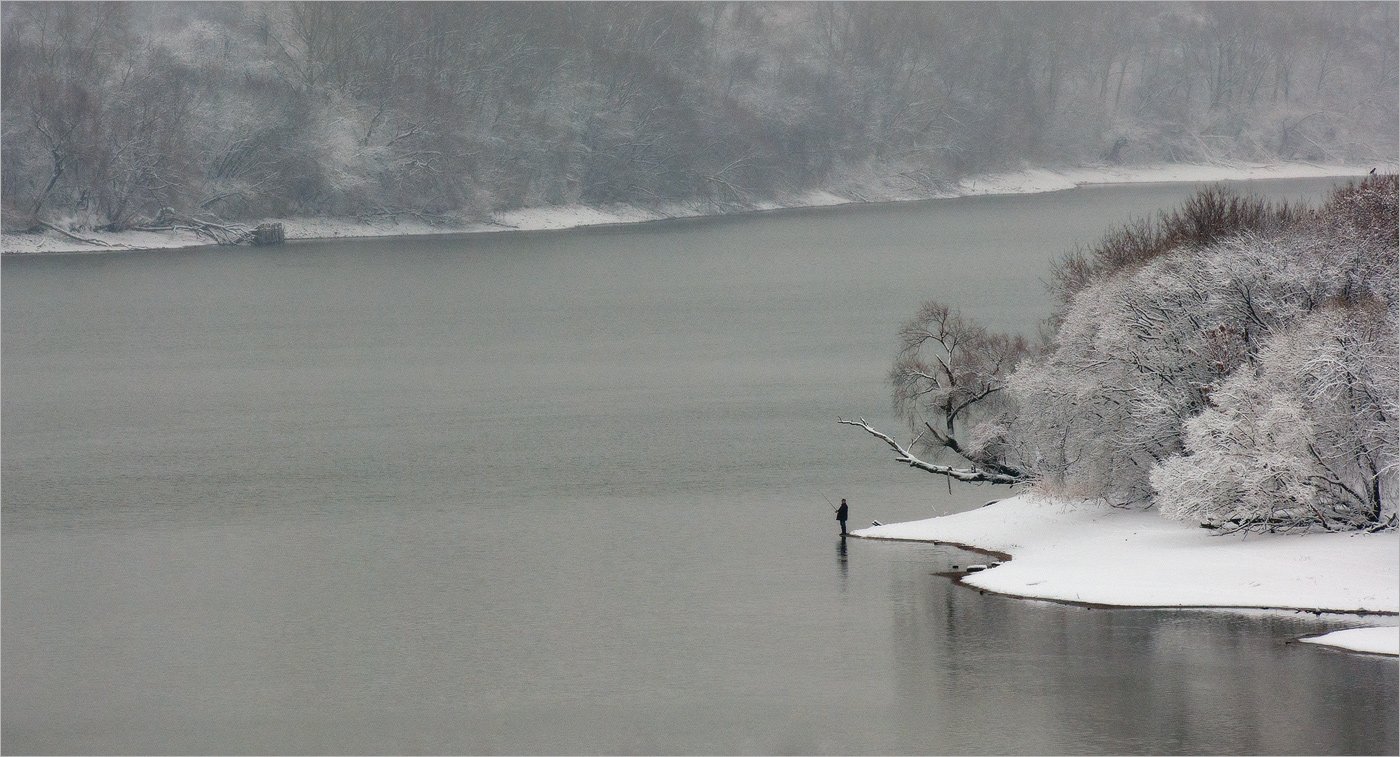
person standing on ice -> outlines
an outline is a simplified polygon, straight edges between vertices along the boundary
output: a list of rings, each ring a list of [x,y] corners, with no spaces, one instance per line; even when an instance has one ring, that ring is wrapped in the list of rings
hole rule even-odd
[[[840,524],[841,530],[841,534],[844,538],[847,534],[846,524],[848,517],[848,506],[846,500],[843,498],[839,507],[836,512],[836,517]]]

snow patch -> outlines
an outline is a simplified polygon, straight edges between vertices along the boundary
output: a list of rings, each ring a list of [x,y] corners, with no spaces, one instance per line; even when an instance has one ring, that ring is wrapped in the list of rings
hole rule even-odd
[[[824,207],[851,204],[854,200],[826,191],[812,191],[799,196],[791,206],[796,207]]]
[[[1163,164],[1140,166],[1091,166],[1061,169],[1034,169],[969,176],[960,181],[954,196],[1021,194],[1060,191],[1086,185],[1152,183],[1207,183],[1225,181],[1312,178],[1366,175],[1373,167],[1380,172],[1395,172],[1399,166],[1393,164],[1365,167],[1303,163],[1269,164],[1223,163],[1212,165]]]
[[[1400,656],[1400,626],[1380,626],[1348,629],[1300,639],[1303,642],[1338,648],[1353,651],[1396,656]]]
[[[495,213],[494,220],[502,226],[522,230],[545,230],[573,228],[586,226],[634,223],[655,220],[664,217],[658,213],[649,212],[631,206],[619,205],[596,207],[576,205],[519,209]]]
[[[281,220],[287,239],[316,239],[426,235],[480,230],[481,225],[470,225],[445,228],[418,220],[394,220],[368,221],[356,219],[345,219],[310,217],[295,217]]]
[[[1066,175],[1054,171],[1034,169],[1018,172],[978,175],[965,178],[960,181],[955,194],[959,196],[994,195],[1039,193],[1072,189],[1080,183]]]
[[[956,515],[857,530],[854,535],[865,538],[948,542],[1010,553],[1015,559],[963,579],[969,586],[1021,597],[1111,605],[1147,607],[1236,607],[1281,608],[1330,612],[1400,613],[1400,532],[1222,535],[1162,518],[1157,512],[1119,509],[1086,502],[1072,502],[1023,494]]]

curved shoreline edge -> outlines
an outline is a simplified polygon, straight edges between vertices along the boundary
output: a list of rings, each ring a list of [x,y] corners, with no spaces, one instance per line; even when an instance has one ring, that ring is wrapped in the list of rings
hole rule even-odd
[[[1363,627],[1334,631],[1324,634],[1299,637],[1295,641],[1355,654],[1392,657],[1400,656],[1400,650],[1396,649],[1386,627]]]
[[[1046,602],[1091,609],[1152,610],[1255,611],[1306,613],[1317,615],[1341,615],[1369,617],[1400,617],[1400,611],[1356,609],[1326,609],[1285,606],[1187,604],[1144,605],[1140,604],[1119,604],[1043,597],[1027,594],[985,589],[967,582],[966,578],[973,576],[974,572],[961,570],[954,572],[942,572],[935,574],[947,577],[955,583],[981,593],[1023,600]],[[1014,560],[1013,555],[968,544],[948,541],[905,538],[891,538],[868,536],[851,533],[847,537],[874,542],[895,542],[929,544],[951,546],[964,551],[987,555],[1005,563]],[[1298,637],[1301,641],[1319,637]],[[1323,646],[1335,646],[1317,642],[1313,642]]]
[[[1377,631],[1369,631],[1367,651],[1382,655],[1400,653],[1400,629],[1393,620],[1400,615],[1400,533],[1220,535],[1164,519],[1154,511],[1126,511],[1092,503],[1055,500],[1025,493],[965,512],[906,523],[896,523],[856,530],[850,535],[862,539],[946,544],[1002,559],[1003,564],[981,571],[943,574],[960,584],[984,593],[1098,609],[1151,609],[1289,612],[1364,618],[1385,631],[1384,643],[1376,641]],[[1307,642],[1351,648],[1326,641]]]
[[[1039,168],[964,177],[947,192],[914,192],[885,189],[865,191],[858,190],[814,191],[769,201],[761,201],[733,210],[697,203],[677,203],[648,209],[627,205],[523,208],[496,213],[489,221],[453,226],[437,226],[422,222],[375,223],[354,219],[313,217],[264,219],[248,223],[282,222],[288,241],[312,241],[341,239],[440,237],[516,231],[548,231],[628,225],[682,219],[734,217],[779,211],[871,204],[912,202],[977,196],[1049,193],[1087,186],[1145,183],[1190,183],[1364,176],[1372,169],[1396,171],[1400,163],[1384,162],[1371,166],[1314,164],[1295,162],[1272,164],[1228,163],[1212,165],[1192,164],[1163,164],[1131,167],[1091,166],[1060,169]],[[41,234],[0,234],[0,255],[57,253],[84,254],[215,247],[191,232],[127,232],[83,234],[106,245],[89,245],[48,232]]]

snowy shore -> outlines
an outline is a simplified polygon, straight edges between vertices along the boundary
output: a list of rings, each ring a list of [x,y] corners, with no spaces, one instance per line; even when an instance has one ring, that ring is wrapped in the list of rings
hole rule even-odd
[[[1372,166],[1321,165],[1308,163],[1262,164],[1237,163],[1216,165],[1099,166],[1059,170],[1038,169],[974,176],[963,179],[950,192],[930,193],[872,182],[857,189],[835,193],[820,191],[753,204],[736,212],[699,203],[675,204],[646,209],[627,205],[593,207],[576,205],[518,209],[496,213],[489,222],[449,226],[434,225],[419,221],[366,221],[357,219],[309,218],[264,219],[282,223],[288,240],[301,240],[480,233],[520,230],[554,230],[591,226],[635,223],[746,212],[877,202],[913,201],[978,195],[1043,193],[1096,184],[1191,182],[1356,176],[1365,175]],[[79,236],[100,241],[105,245],[87,244],[50,231],[42,234],[0,234],[0,253],[105,252],[207,246],[210,241],[191,232],[127,232],[108,233],[82,232]],[[1394,171],[1395,165],[1382,165],[1381,170]]]
[[[963,577],[965,585],[1018,597],[1126,607],[1254,608],[1357,614],[1361,625],[1386,626],[1355,635],[1366,651],[1394,655],[1400,652],[1400,629],[1392,616],[1400,612],[1400,532],[1218,535],[1210,531],[1165,519],[1155,512],[1118,509],[1104,505],[1053,500],[1026,493],[970,511],[919,521],[883,525],[853,532],[860,538],[944,542],[1009,553],[1013,560]],[[1329,639],[1311,641],[1337,646],[1349,643],[1349,636]]]
[[[1340,630],[1318,636],[1301,638],[1301,642],[1327,646],[1350,651],[1397,656],[1397,635],[1400,635],[1400,628],[1377,626]]]

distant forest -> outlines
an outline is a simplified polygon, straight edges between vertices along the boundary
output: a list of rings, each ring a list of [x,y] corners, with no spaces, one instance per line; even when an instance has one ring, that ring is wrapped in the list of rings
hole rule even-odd
[[[4,3],[1,199],[6,228],[28,228],[40,222],[89,229],[149,225],[172,213],[231,219],[307,215],[472,220],[507,208],[567,204],[700,202],[721,211],[813,190],[929,193],[968,173],[1026,166],[1241,160],[1392,161],[1397,152],[1397,7],[1395,3],[320,3]]]

